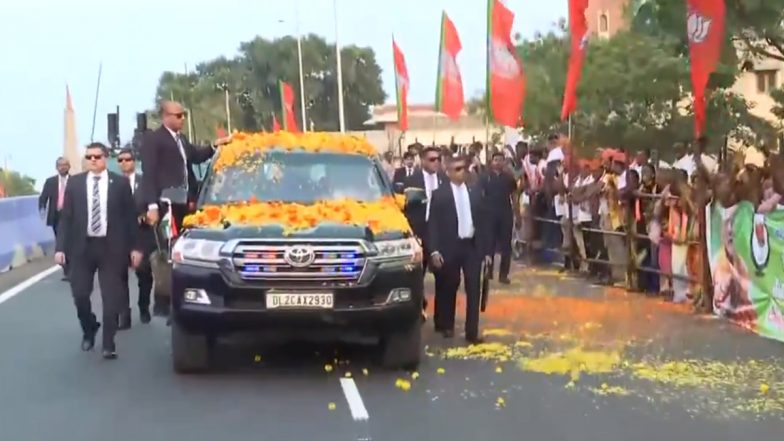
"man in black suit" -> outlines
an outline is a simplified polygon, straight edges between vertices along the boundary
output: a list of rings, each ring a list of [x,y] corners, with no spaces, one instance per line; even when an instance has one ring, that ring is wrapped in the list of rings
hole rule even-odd
[[[92,311],[90,298],[93,288],[95,272],[98,273],[103,309],[103,358],[115,359],[117,354],[114,340],[122,301],[124,276],[130,263],[134,267],[138,266],[142,256],[137,244],[137,210],[128,180],[105,169],[109,150],[102,143],[93,143],[87,146],[85,154],[89,171],[72,177],[65,193],[65,198],[59,221],[55,260],[59,264],[64,264],[67,258],[70,262],[70,284],[83,334],[81,347],[84,352],[93,349],[97,332],[101,326]]]
[[[143,219],[143,215],[147,210],[139,211],[138,224],[138,236],[139,244],[144,255],[140,264],[135,271],[137,277],[138,295],[138,305],[141,323],[147,324],[152,320],[149,310],[151,293],[153,285],[153,277],[150,262],[150,255],[155,248],[155,238],[152,229]],[[134,152],[128,147],[119,152],[117,159],[119,168],[122,173],[129,181],[134,198],[138,198],[140,194],[139,189],[141,187],[142,175],[136,172],[136,164]],[[124,288],[125,286],[123,309],[120,314],[118,329],[122,330],[131,328],[131,321],[130,294],[128,289],[128,272],[125,272]]]
[[[517,182],[510,169],[503,152],[495,152],[492,156],[490,168],[482,174],[479,180],[485,197],[491,239],[490,250],[494,257],[496,252],[500,252],[501,256],[499,272],[499,281],[503,284],[510,284],[509,274],[511,265],[512,239],[512,232],[514,224],[514,212],[513,207],[517,207]]]
[[[456,297],[462,271],[466,296],[466,309],[465,338],[471,343],[481,343],[479,329],[481,264],[483,260],[489,265],[491,258],[488,243],[487,227],[485,221],[483,196],[480,188],[466,185],[468,161],[464,156],[449,158],[447,168],[450,181],[433,192],[430,208],[430,216],[427,222],[428,232],[428,245],[432,264],[439,274],[442,286],[436,293],[435,310],[434,318],[436,330],[448,338],[454,336]]]
[[[161,127],[145,136],[140,149],[143,177],[140,198],[147,210],[146,217],[150,225],[156,224],[160,219],[159,199],[163,190],[169,188],[187,188],[191,202],[195,200],[198,183],[191,166],[208,161],[213,155],[217,146],[228,143],[232,137],[221,138],[208,147],[193,146],[181,133],[186,113],[180,103],[165,100],[160,106]],[[179,228],[187,211],[187,207],[174,205],[172,209],[175,223]]]
[[[47,225],[51,227],[56,238],[58,233],[57,228],[59,217],[64,201],[65,190],[69,179],[70,163],[65,157],[58,157],[56,163],[57,175],[48,178],[45,182],[39,197],[39,210]],[[63,280],[67,280],[68,270],[67,264],[63,266],[64,272]]]
[[[415,169],[411,175],[407,177],[404,183],[404,189],[416,188],[425,190],[427,201],[423,204],[406,206],[405,213],[413,232],[421,240],[425,256],[429,256],[427,236],[427,220],[429,216],[431,194],[447,180],[446,176],[441,170],[441,159],[440,150],[435,147],[426,147],[421,154],[421,168]],[[435,281],[435,288],[437,292],[440,286],[438,275],[434,271]],[[428,268],[428,262],[426,258],[423,262],[423,277],[426,273]],[[426,299],[422,308],[428,307]]]
[[[414,164],[415,162],[415,155],[410,152],[406,152],[403,157],[403,162],[402,166],[396,169],[393,176],[393,183],[396,187],[399,183],[405,185],[406,180],[414,174],[415,170]]]

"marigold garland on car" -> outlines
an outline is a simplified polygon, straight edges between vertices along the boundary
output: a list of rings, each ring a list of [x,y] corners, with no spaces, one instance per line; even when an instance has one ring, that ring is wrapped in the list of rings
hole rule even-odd
[[[410,227],[395,198],[386,197],[376,202],[361,202],[353,200],[336,200],[320,201],[310,204],[275,202],[260,202],[254,201],[222,205],[207,205],[195,213],[184,218],[184,226],[192,228],[209,227],[219,227],[225,223],[255,226],[280,225],[288,232],[310,229],[324,223],[331,223],[366,226],[375,234],[395,231],[410,232]]]
[[[299,150],[314,152],[326,152],[372,156],[376,155],[377,151],[366,139],[353,136],[320,132],[294,133],[283,131],[269,133],[251,133],[237,132],[232,135],[232,142],[223,146],[213,162],[213,167],[216,171],[226,167],[242,164],[243,160],[273,149],[282,149],[290,151]]]

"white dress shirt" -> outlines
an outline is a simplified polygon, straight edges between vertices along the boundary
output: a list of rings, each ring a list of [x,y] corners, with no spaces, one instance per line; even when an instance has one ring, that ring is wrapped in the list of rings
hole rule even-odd
[[[465,183],[458,185],[451,183],[452,191],[456,207],[458,224],[458,237],[461,239],[468,239],[473,238],[475,232],[471,209],[470,197]]]
[[[405,167],[405,175],[406,177],[410,177],[413,173],[414,169],[413,167]]]
[[[132,173],[125,176],[128,178],[130,185],[132,194],[136,193],[135,192],[135,182],[136,174],[134,173]]]
[[[108,190],[109,179],[108,172],[105,170],[97,175],[91,172],[86,175],[87,217],[87,233],[88,237],[105,237],[107,233],[107,212]],[[97,183],[99,192],[101,225],[97,233],[93,233],[91,228],[93,201],[93,188],[96,184],[95,177],[99,175],[100,179]]]
[[[438,188],[438,177],[436,173],[430,173],[423,170],[423,172],[425,187],[427,200],[426,215],[426,222],[429,218],[432,193]]]

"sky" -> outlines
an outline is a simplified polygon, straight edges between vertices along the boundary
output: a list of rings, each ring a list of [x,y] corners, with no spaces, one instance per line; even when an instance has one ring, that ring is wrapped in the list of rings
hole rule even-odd
[[[99,64],[103,65],[94,134],[95,141],[106,141],[106,115],[120,105],[120,129],[123,142],[129,139],[136,124],[135,113],[152,107],[159,78],[163,71],[181,71],[218,56],[235,56],[240,43],[259,35],[268,38],[314,32],[333,42],[336,36],[333,3],[337,3],[339,43],[373,47],[383,72],[382,81],[390,103],[394,98],[391,38],[392,33],[406,56],[410,80],[409,103],[432,103],[434,99],[441,11],[446,11],[458,29],[464,48],[457,58],[462,74],[466,99],[485,87],[486,0],[71,0],[1,0],[0,53],[3,59],[0,71],[0,163],[35,178],[39,189],[44,179],[54,173],[55,160],[62,152],[66,84],[70,89],[76,116],[78,141],[83,145],[90,141]],[[526,37],[552,29],[556,20],[567,15],[567,0],[505,0],[506,5],[516,14],[514,30]]]

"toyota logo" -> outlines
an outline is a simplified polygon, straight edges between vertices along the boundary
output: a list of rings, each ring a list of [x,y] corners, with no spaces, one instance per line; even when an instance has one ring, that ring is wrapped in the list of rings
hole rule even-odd
[[[315,259],[315,254],[312,248],[307,246],[293,246],[287,248],[284,253],[284,260],[293,267],[300,268],[306,267],[312,264]]]

